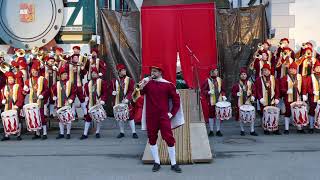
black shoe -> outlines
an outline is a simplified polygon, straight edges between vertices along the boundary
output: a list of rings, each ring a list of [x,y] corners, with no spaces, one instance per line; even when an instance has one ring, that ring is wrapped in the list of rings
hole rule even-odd
[[[161,167],[160,164],[154,163],[152,170],[154,172],[155,172],[159,171]]]
[[[300,130],[301,135],[302,134],[306,134],[307,133],[303,130]]]
[[[1,140],[1,141],[5,141],[10,140],[10,137],[6,137],[4,136]]]
[[[100,133],[96,133],[96,135],[95,135],[98,140],[101,136],[100,135]]]
[[[171,166],[171,170],[177,173],[182,173],[182,171],[178,164],[174,164],[176,165]]]
[[[66,136],[66,139],[70,139],[71,137],[70,133],[69,135],[68,133]]]
[[[314,133],[314,129],[309,129],[308,132],[309,134],[313,134]]]
[[[264,134],[266,135],[270,135],[270,132],[266,130],[264,130]]]
[[[59,134],[56,138],[56,139],[60,139],[64,138],[64,135],[63,134]]]
[[[209,137],[214,136],[214,132],[212,131],[211,130],[208,134]]]
[[[241,131],[240,134],[241,136],[245,136],[245,132],[243,131]]]
[[[120,133],[117,137],[119,139],[124,137],[125,136],[124,133]]]
[[[216,136],[221,137],[224,135],[220,132],[222,131],[217,131],[216,134]]]
[[[17,136],[16,140],[17,138],[17,141],[21,141],[22,140],[21,136]]]
[[[288,135],[289,134],[289,130],[284,130],[284,134]]]
[[[42,138],[42,140],[46,140],[47,139],[47,135],[43,135]]]
[[[134,139],[138,139],[138,135],[135,133],[133,133],[132,138]]]
[[[39,135],[34,135],[32,138],[32,140],[40,139],[42,137]]]
[[[258,136],[258,134],[254,131],[249,133],[251,134],[249,135],[254,136]]]
[[[80,140],[83,140],[88,138],[88,136],[86,135],[82,135],[80,138]]]
[[[282,135],[279,130],[275,131],[274,130],[273,134],[278,135]]]

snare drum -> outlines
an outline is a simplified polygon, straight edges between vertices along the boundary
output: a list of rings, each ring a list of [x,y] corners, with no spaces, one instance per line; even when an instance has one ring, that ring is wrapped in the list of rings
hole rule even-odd
[[[306,103],[301,101],[297,101],[290,104],[291,108],[291,112],[293,119],[294,125],[298,127],[300,127],[307,126],[309,122],[308,118],[308,114],[307,105]]]
[[[74,114],[72,112],[72,108],[69,106],[63,106],[65,107],[61,107],[58,111],[57,109],[57,116],[60,122],[64,124],[70,123],[75,120]]]
[[[42,128],[42,126],[40,114],[39,107],[37,103],[31,103],[23,106],[27,128],[28,131],[36,131]]]
[[[18,127],[19,122],[18,115],[16,110],[9,110],[1,113],[1,117],[5,134],[8,135],[10,135],[18,133],[19,129],[19,125]]]
[[[129,109],[128,104],[122,103],[120,103],[118,104],[113,107],[113,111],[115,119],[118,121],[125,121],[129,119]]]
[[[268,131],[273,132],[278,130],[279,119],[280,113],[280,109],[276,107],[272,106],[267,106],[264,108],[263,115],[263,127],[265,131]]]
[[[222,120],[229,120],[232,116],[232,114],[231,103],[226,101],[222,101],[224,102],[220,102],[216,103],[216,118]]]
[[[256,117],[255,110],[254,106],[250,105],[243,105],[239,108],[240,110],[239,115],[240,121],[242,121],[244,123],[249,123],[254,122]]]
[[[102,105],[100,104],[98,104],[90,108],[88,112],[92,120],[97,121],[95,122],[100,122],[105,120],[107,117],[105,110],[104,110]]]

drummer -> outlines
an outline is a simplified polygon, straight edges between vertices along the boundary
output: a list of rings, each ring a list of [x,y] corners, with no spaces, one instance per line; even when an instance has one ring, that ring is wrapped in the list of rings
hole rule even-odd
[[[6,72],[5,74],[6,78],[6,84],[1,90],[0,98],[1,98],[2,105],[4,105],[4,111],[13,110],[17,110],[17,113],[19,117],[18,131],[17,136],[17,140],[22,140],[21,135],[21,129],[22,125],[21,122],[22,118],[20,116],[20,110],[22,109],[24,102],[24,97],[23,92],[22,94],[23,88],[21,84],[16,83],[16,81],[14,73],[10,72]],[[4,135],[1,141],[5,141],[10,139],[9,136],[4,133]]]
[[[40,67],[40,62],[34,62],[32,65],[30,72],[31,72],[31,77],[26,81],[23,89],[25,94],[29,94],[29,98],[28,102],[31,103],[37,103],[39,108],[42,127],[43,133],[42,140],[48,139],[47,138],[47,123],[46,119],[44,115],[44,105],[47,103],[49,90],[48,89],[48,82],[44,77],[39,75]],[[41,138],[40,134],[40,130],[36,131],[34,137],[31,139],[39,139]]]
[[[223,135],[220,130],[221,119],[216,119],[215,111],[216,103],[222,101],[226,101],[227,99],[225,95],[225,91],[224,86],[222,79],[218,76],[218,68],[214,67],[210,69],[210,73],[208,78],[203,84],[201,88],[201,93],[202,91],[203,96],[207,97],[207,100],[209,108],[209,125],[210,131],[207,136],[214,136],[213,129],[214,125],[214,121],[215,121],[216,127],[216,136],[222,137]]]
[[[132,104],[131,106],[132,100],[132,94],[134,90],[134,80],[128,76],[127,77],[126,66],[122,64],[118,64],[116,68],[117,68],[118,74],[119,76],[119,80],[115,79],[112,80],[112,90],[113,90],[112,94],[114,97],[114,103],[112,104],[116,105],[120,103],[128,104],[130,110],[129,125],[131,129],[132,133],[132,138],[136,139],[139,137],[138,136],[135,129],[134,115],[132,109]],[[125,136],[124,131],[124,121],[118,121],[120,132],[117,138],[122,138]]]
[[[255,93],[254,89],[254,85],[248,80],[247,68],[241,68],[240,71],[240,80],[239,82],[234,84],[232,88],[232,98],[236,116],[235,118],[238,122],[239,120],[239,107],[245,104],[248,105],[252,105],[252,104],[255,100],[254,93]],[[254,136],[258,136],[254,129],[254,121],[252,121],[250,126],[251,128],[250,135]],[[241,130],[240,134],[241,136],[245,136],[244,125],[242,121],[239,121]]]
[[[263,114],[263,111],[264,107],[269,106],[275,106],[279,104],[279,89],[277,81],[273,75],[271,75],[271,68],[269,64],[264,64],[262,70],[262,76],[256,79],[254,87],[255,87],[255,95],[258,100],[259,100],[261,107],[261,111]],[[282,135],[281,134],[278,129],[277,131],[274,131],[274,134],[278,135]],[[268,135],[270,132],[266,130],[265,129],[264,134]]]
[[[289,134],[289,126],[291,114],[291,108],[290,104],[297,101],[301,101],[303,99],[301,98],[302,92],[302,76],[299,74],[297,74],[298,65],[294,62],[290,64],[289,68],[289,72],[287,75],[280,79],[280,91],[281,97],[284,97],[285,109],[286,109],[285,114],[285,129],[284,134]],[[297,132],[300,133],[305,133],[301,126],[296,127],[298,128]]]
[[[52,86],[51,91],[54,102],[55,100],[57,109],[59,109],[65,106],[71,106],[75,99],[76,95],[76,88],[72,88],[72,83],[69,81],[68,72],[69,71],[68,66],[63,66],[59,68],[59,73],[60,79],[57,83]],[[59,122],[59,126],[60,132],[56,138],[56,139],[60,139],[64,138],[64,124],[61,122]],[[66,139],[70,139],[71,137],[71,122],[66,124],[67,128],[67,132]]]
[[[107,83],[99,77],[99,73],[97,67],[92,67],[90,75],[91,73],[90,81],[86,83],[84,87],[86,99],[88,101],[87,105],[87,109],[89,113],[90,108],[98,104],[104,105],[107,100],[107,90],[106,92],[107,87]],[[88,131],[92,120],[89,114],[88,114],[86,115],[85,116],[85,125],[83,134],[80,138],[80,140],[87,139],[88,137]],[[100,138],[100,132],[101,122],[97,122],[96,127],[96,138]]]

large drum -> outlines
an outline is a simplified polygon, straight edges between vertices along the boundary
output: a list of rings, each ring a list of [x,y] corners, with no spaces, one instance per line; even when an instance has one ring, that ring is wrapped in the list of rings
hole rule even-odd
[[[129,119],[129,109],[128,104],[122,103],[120,103],[118,104],[113,107],[113,111],[115,119],[118,121],[125,121]]]
[[[318,103],[317,106],[315,110],[315,118],[314,116],[315,120],[314,118],[315,123],[314,121],[314,127],[318,129],[320,129],[320,106]]]
[[[307,126],[309,122],[308,118],[308,114],[307,105],[306,103],[301,101],[297,101],[290,104],[291,108],[292,118],[293,116],[293,121],[295,126],[300,127]]]
[[[250,105],[243,105],[239,108],[240,110],[239,115],[240,121],[242,121],[244,123],[249,123],[254,122],[256,117],[255,110],[254,106]]]
[[[220,102],[216,103],[216,118],[222,120],[229,120],[232,116],[232,114],[231,103],[226,101],[222,101],[224,102]]]
[[[18,125],[19,123],[18,115],[16,110],[9,110],[1,113],[1,117],[3,125],[5,135],[9,135],[18,133],[19,129]]]
[[[64,106],[57,110],[57,116],[60,122],[64,124],[70,123],[75,120],[74,114],[72,112],[72,108],[69,106]]]
[[[28,131],[36,131],[42,128],[40,113],[40,111],[37,103],[31,103],[23,106],[27,128]]]
[[[263,127],[265,131],[268,131],[273,132],[278,130],[278,126],[280,113],[280,109],[276,107],[272,106],[268,106],[264,108],[263,115]]]
[[[97,121],[95,122],[100,122],[106,119],[107,117],[107,115],[101,104],[98,104],[94,106],[89,109],[89,114],[92,120]]]

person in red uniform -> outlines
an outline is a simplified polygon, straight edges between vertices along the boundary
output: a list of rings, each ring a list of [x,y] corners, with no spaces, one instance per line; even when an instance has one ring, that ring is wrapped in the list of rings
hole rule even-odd
[[[269,106],[274,106],[279,104],[279,87],[278,82],[272,74],[271,76],[271,69],[270,65],[266,64],[265,63],[262,69],[263,76],[260,77],[256,79],[255,84],[255,93],[256,97],[259,101],[261,110],[261,114],[263,113],[264,107]],[[280,135],[281,134],[279,130],[274,132],[274,134]],[[265,134],[270,134],[270,132],[268,131],[264,131]]]
[[[57,72],[58,68],[56,67],[55,62],[54,56],[48,56],[44,58],[45,62],[45,77],[48,83],[48,87],[52,87],[57,81]],[[54,111],[54,105],[55,101],[51,98],[53,98],[50,93],[48,104],[45,105],[46,109],[48,109],[47,106],[49,106],[49,112],[50,117],[53,117]],[[49,114],[46,112],[44,113],[47,115]]]
[[[319,91],[320,91],[319,87],[320,77],[320,62],[318,61],[315,62],[313,69],[314,73],[309,76],[305,77],[302,90],[303,100],[304,101],[308,101],[309,103],[309,125],[310,125],[309,129],[309,133],[313,134],[314,130],[315,114],[315,110],[317,106],[317,104],[320,104]]]
[[[259,56],[255,57],[255,59],[253,63],[251,64],[250,69],[255,71],[255,78],[261,77],[262,75],[262,74],[261,70],[264,64],[268,64],[272,67],[273,65],[273,64],[270,58],[269,58],[270,56],[269,51],[266,50],[262,50],[258,52],[259,54]],[[271,73],[274,74],[274,68],[272,68],[272,71]]]
[[[128,121],[131,129],[132,131],[132,138],[137,139],[138,137],[137,133],[136,132],[134,118],[134,114],[132,110],[132,104],[131,106],[132,100],[132,94],[134,90],[134,85],[135,83],[133,79],[128,76],[127,75],[126,70],[126,66],[122,64],[118,64],[117,67],[118,75],[119,73],[120,83],[115,77],[112,81],[112,94],[114,97],[114,106],[120,103],[123,103],[128,104],[130,116]],[[125,136],[124,131],[124,121],[118,121],[119,129],[120,127],[120,132],[117,138],[122,138]]]
[[[291,63],[295,61],[294,58],[291,57],[292,50],[288,47],[286,47],[282,49],[282,53],[279,54],[281,55],[277,58],[276,63],[276,69],[277,75],[275,76],[279,79],[284,77],[288,73],[288,69]]]
[[[6,84],[6,78],[4,73],[0,71],[0,89],[2,89]],[[4,57],[6,53],[4,51],[0,51],[0,64],[4,63],[5,61]]]
[[[14,64],[13,66],[17,68],[17,71],[15,75],[16,75],[17,83],[23,86],[24,86],[25,81],[28,79],[29,75],[28,71],[27,73],[28,66],[24,58],[19,58],[18,62],[13,61],[10,63]]]
[[[96,67],[95,68],[99,71],[98,72],[99,77],[103,77],[105,75],[106,71],[106,64],[103,59],[98,58],[99,50],[95,48],[94,47],[91,51],[91,58],[87,62],[85,66],[85,70],[86,68],[88,72],[88,80],[90,80],[91,76],[92,68]]]
[[[313,49],[309,47],[308,47],[306,48],[305,48],[303,52],[304,52],[303,56],[299,58],[296,62],[298,64],[299,68],[299,72],[303,77],[310,76],[312,73],[313,75],[313,68],[316,61],[320,61],[314,57],[313,56]]]
[[[31,70],[31,77],[26,81],[23,89],[25,94],[29,94],[29,98],[28,103],[37,103],[39,107],[40,113],[40,117],[42,124],[43,135],[42,138],[43,140],[47,139],[47,123],[46,119],[44,115],[44,106],[47,102],[48,96],[50,92],[49,89],[47,80],[42,76],[39,76],[40,64],[38,63],[33,63],[30,72]],[[37,139],[41,138],[40,133],[40,131],[37,131],[32,139]]]
[[[151,77],[143,80],[140,87],[141,91],[141,95],[144,95],[146,104],[144,104],[145,112],[145,117],[143,114],[142,124],[142,129],[146,128],[150,146],[151,151],[154,161],[154,165],[152,169],[154,173],[155,172],[160,170],[160,163],[157,143],[158,135],[159,129],[162,137],[167,144],[169,157],[171,161],[171,170],[180,173],[182,172],[179,166],[176,162],[175,143],[175,139],[172,132],[171,128],[175,118],[178,118],[179,111],[183,111],[180,105],[180,97],[177,92],[174,84],[162,78],[163,69],[161,65],[151,66]],[[171,110],[169,107],[169,103],[171,100],[172,106]]]
[[[254,92],[255,94],[254,85],[253,86],[252,82],[248,81],[248,77],[247,70],[246,68],[241,68],[240,71],[240,78],[239,82],[235,83],[232,88],[232,97],[234,101],[235,112],[236,116],[235,118],[238,122],[239,120],[239,110],[240,106],[245,105],[243,104],[253,105],[251,104],[255,101]],[[254,136],[258,136],[254,129],[254,121],[252,121],[251,124],[251,128],[250,135]],[[241,130],[240,134],[241,136],[245,136],[244,126],[243,122],[239,121]]]
[[[209,125],[210,131],[207,135],[212,136],[214,135],[213,130],[214,126],[214,122],[215,120],[216,128],[216,135],[220,137],[224,135],[220,132],[221,125],[221,121],[220,119],[216,119],[215,111],[216,103],[222,101],[226,101],[227,99],[225,95],[225,92],[223,80],[218,76],[218,69],[215,67],[210,70],[210,77],[205,81],[201,87],[201,92],[204,97],[206,97],[209,109]]]
[[[17,134],[17,140],[22,140],[21,135],[21,125],[22,119],[20,115],[20,112],[23,106],[24,102],[24,96],[22,92],[23,90],[23,86],[17,83],[16,82],[14,73],[10,72],[6,72],[5,74],[7,82],[7,83],[1,90],[0,98],[2,103],[3,106],[4,104],[4,111],[13,110],[17,110],[17,113],[19,117],[19,123],[18,125],[19,131]],[[1,141],[5,141],[10,139],[8,135],[4,134],[3,139],[2,137]]]
[[[76,95],[76,90],[72,85],[70,81],[68,81],[68,66],[63,67],[59,68],[59,79],[60,79],[57,83],[52,86],[51,91],[54,102],[55,100],[57,109],[59,109],[65,106],[71,106],[75,99]],[[56,138],[56,139],[60,139],[64,138],[64,124],[61,122],[59,122],[59,126],[60,132]],[[66,124],[67,130],[66,140],[71,138],[71,122]]]
[[[91,73],[91,80],[85,84],[85,94],[86,98],[88,98],[87,110],[89,111],[90,108],[98,104],[104,105],[107,100],[107,87],[108,89],[106,81],[99,78],[98,72],[97,68],[93,67]],[[83,134],[80,138],[81,140],[89,138],[88,137],[88,131],[92,120],[89,114],[88,114],[86,115],[85,116],[85,125]],[[96,138],[100,138],[100,134],[101,122],[97,122],[96,125]]]
[[[286,110],[285,115],[285,129],[284,134],[289,134],[289,128],[291,113],[291,108],[290,104],[297,101],[301,101],[302,100],[301,96],[302,92],[302,77],[301,75],[297,73],[298,66],[294,61],[289,67],[289,73],[284,77],[280,80],[280,91],[281,97],[284,97],[284,102]],[[298,131],[298,133],[305,133],[302,127],[297,127]]]

